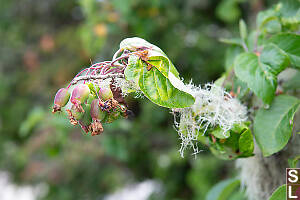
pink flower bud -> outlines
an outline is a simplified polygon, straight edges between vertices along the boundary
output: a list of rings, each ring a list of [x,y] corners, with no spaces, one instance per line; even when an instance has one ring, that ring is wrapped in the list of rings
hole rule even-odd
[[[94,99],[91,104],[91,109],[90,113],[93,120],[96,120],[97,119],[101,121],[102,120],[105,118],[106,114],[105,112],[101,110],[101,108],[99,104],[99,99]]]
[[[88,86],[84,84],[81,84],[77,85],[74,89],[72,93],[71,100],[72,103],[76,105],[78,105],[85,102],[89,96],[90,92],[90,90]]]
[[[113,94],[110,88],[108,87],[103,87],[105,88],[100,88],[99,91],[99,97],[104,101],[106,101],[112,98],[113,98]]]
[[[65,106],[68,102],[70,97],[70,94],[66,88],[63,88],[59,89],[55,96],[53,110],[52,112],[54,113],[58,111],[61,111],[61,108]]]

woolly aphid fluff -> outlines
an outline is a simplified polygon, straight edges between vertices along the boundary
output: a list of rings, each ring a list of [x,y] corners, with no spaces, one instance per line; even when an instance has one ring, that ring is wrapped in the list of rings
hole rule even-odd
[[[185,86],[188,88],[187,92],[194,96],[196,102],[190,107],[186,108],[172,109],[172,112],[174,116],[174,124],[177,131],[179,135],[181,142],[181,146],[179,151],[181,156],[184,157],[184,152],[186,148],[191,147],[196,155],[199,151],[197,144],[197,139],[199,134],[203,134],[210,128],[220,127],[223,131],[224,135],[230,134],[227,132],[232,128],[234,124],[239,124],[247,119],[246,115],[247,111],[246,107],[241,104],[238,100],[234,98],[221,87],[213,84],[207,84],[202,88],[199,86],[194,86],[193,84],[189,84]]]

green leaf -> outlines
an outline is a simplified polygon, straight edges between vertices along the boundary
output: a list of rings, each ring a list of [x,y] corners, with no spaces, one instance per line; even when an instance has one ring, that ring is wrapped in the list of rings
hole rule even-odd
[[[250,32],[246,42],[249,52],[255,52],[257,51],[257,47],[259,47],[263,45],[265,41],[265,38],[264,40],[263,34],[261,34],[258,30],[256,31],[252,31]]]
[[[238,95],[235,97],[241,100],[246,97],[250,90],[245,82],[242,81],[236,77],[235,76],[233,80],[234,82],[234,93]]]
[[[229,137],[230,135],[230,133],[228,132],[223,133],[225,132],[219,127],[215,128],[212,132],[211,130],[211,134],[215,136],[217,138],[224,139]]]
[[[135,56],[129,56],[129,63],[125,70],[124,74],[126,79],[134,81],[139,87],[145,96],[154,103],[164,107],[173,108],[179,108],[188,107],[192,105],[195,101],[193,96],[174,87],[171,83],[168,78],[163,75],[156,67],[152,67],[148,72],[147,65],[143,61],[139,59]]]
[[[286,200],[286,185],[281,185],[283,186],[278,187],[274,192],[269,199],[270,200]]]
[[[279,21],[277,20],[273,20],[269,22],[268,22],[265,29],[267,33],[272,33],[272,34],[281,32],[282,28],[282,27]]]
[[[243,52],[243,49],[239,46],[233,45],[226,49],[225,58],[225,67],[226,71],[231,70],[234,65],[234,61],[237,56],[238,55]]]
[[[142,74],[140,75],[139,82],[139,86],[142,91],[147,98],[153,102],[161,106],[171,108],[181,108],[188,107],[194,104],[194,100],[195,101],[193,96],[174,87],[169,80],[169,79],[164,76],[160,73],[158,69],[154,68],[152,68],[149,72],[147,69],[145,64],[144,63],[142,70]]]
[[[275,98],[271,105],[269,109],[261,108],[257,113],[254,120],[254,134],[257,142],[264,156],[269,156],[281,150],[288,142],[290,138],[292,133],[293,121],[294,113],[298,110],[300,102],[297,98],[290,96],[282,95],[275,97]]]
[[[92,83],[89,83],[87,84],[89,88],[92,95],[97,96],[97,92],[98,93],[100,88],[99,87],[99,86],[91,82]]]
[[[140,75],[141,73],[141,67],[139,67],[139,57],[135,55],[130,55],[128,59],[128,64],[124,72],[125,78],[130,81],[134,81],[138,87],[139,74]]]
[[[257,16],[256,23],[258,28],[261,29],[269,22],[273,20],[278,20],[278,15],[280,14],[273,9],[269,9],[264,11],[259,12]]]
[[[224,74],[220,77],[215,81],[214,80],[214,85],[218,86],[222,86],[226,79],[226,75]]]
[[[230,131],[230,136],[228,132],[228,137],[224,138],[223,132],[218,128],[210,132],[212,134],[217,138],[216,141],[211,141],[210,145],[210,149],[213,154],[217,157],[221,159],[228,160],[233,160],[239,158],[245,157],[249,157],[253,155],[254,146],[253,137],[249,128],[247,122],[240,124],[235,124],[231,130]]]
[[[179,78],[179,74],[175,67],[171,61],[163,51],[158,47],[152,44],[141,38],[135,37],[131,38],[127,38],[120,42],[120,49],[126,49],[132,51],[138,51],[139,49],[143,49],[148,50],[148,58],[147,62],[157,68],[164,76],[168,78],[169,74],[170,73],[171,73],[177,78]]]
[[[239,22],[239,26],[240,36],[243,40],[246,40],[247,36],[247,27],[245,22],[243,22],[245,21],[241,19]]]
[[[300,35],[289,33],[280,33],[282,34],[278,34],[270,38],[269,42],[273,43],[275,44],[285,52],[290,58],[291,63],[294,67],[299,68],[300,68]]]
[[[247,200],[248,199],[244,191],[242,190],[238,190],[232,194],[229,198],[231,200]]]
[[[300,6],[300,1],[298,0],[281,0],[280,5],[279,10],[282,16],[287,18],[296,16],[299,12]]]
[[[265,46],[259,58],[261,63],[270,66],[267,69],[275,75],[277,75],[287,67],[289,63],[289,60],[286,54],[276,46],[272,44],[270,44]]]
[[[300,155],[299,155],[294,158],[292,158],[288,159],[288,163],[290,168],[296,168],[297,166],[297,164],[300,159]]]
[[[164,76],[168,78],[170,70],[178,79],[178,73],[174,66],[169,59],[161,54],[162,55],[156,55],[152,56],[152,55],[149,56],[149,60],[147,62],[152,65],[160,71]]]
[[[294,75],[288,80],[283,83],[282,87],[283,87],[285,91],[289,90],[293,90],[300,89],[300,71],[298,70],[292,69],[295,70]]]
[[[164,52],[160,50],[161,51],[149,49],[148,52],[148,60],[147,62],[157,68],[164,76],[168,78],[170,72],[171,73],[176,77],[179,78],[179,74],[172,62],[170,60]]]
[[[265,46],[259,58],[255,53],[243,53],[238,56],[235,60],[234,67],[236,76],[241,80],[247,83],[248,87],[260,98],[261,98],[266,105],[271,103],[275,93],[277,85],[277,75],[287,67],[288,63],[288,58],[285,53],[273,44]]]
[[[220,38],[219,41],[223,43],[228,44],[242,46],[242,40],[239,38]]]
[[[298,0],[282,0],[278,5],[278,10],[281,16],[281,21],[283,25],[287,26],[293,30],[297,30],[297,28],[300,23],[300,1]],[[292,27],[295,26],[295,28]]]
[[[229,200],[230,195],[238,188],[240,184],[240,180],[236,179],[229,179],[220,182],[211,189],[208,193],[206,197],[206,200]]]
[[[253,137],[250,129],[246,128],[242,133],[239,139],[239,150],[241,153],[242,154],[238,157],[247,157],[253,155],[254,147]]]

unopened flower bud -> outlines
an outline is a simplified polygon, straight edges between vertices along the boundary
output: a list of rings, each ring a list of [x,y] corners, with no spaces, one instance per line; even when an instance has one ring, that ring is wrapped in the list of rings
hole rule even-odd
[[[99,93],[99,97],[104,101],[106,101],[112,98],[113,98],[113,94],[110,88],[108,87],[103,87],[105,88],[100,88]]]
[[[53,109],[52,112],[54,113],[58,111],[61,111],[61,108],[65,106],[68,102],[70,97],[70,94],[66,88],[63,88],[59,89],[55,96]]]
[[[99,103],[99,99],[94,99],[91,104],[91,109],[90,113],[93,120],[96,120],[97,119],[101,121],[102,120],[105,118],[106,114],[100,107]]]
[[[82,119],[80,121],[86,125],[88,125],[92,122],[91,113],[90,115],[91,109],[91,105],[89,104],[85,104],[87,105],[83,105],[84,111],[84,113]]]
[[[81,127],[85,133],[89,133],[91,130],[91,125],[92,119],[90,115],[91,108],[90,104],[85,104],[83,105],[84,111],[85,112],[81,114],[83,114],[82,118],[78,121]]]
[[[77,85],[74,89],[72,93],[71,100],[72,103],[76,105],[78,105],[85,102],[89,96],[90,92],[90,91],[89,87],[85,84],[81,84]]]
[[[79,120],[83,117],[84,113],[85,112],[77,111],[79,110],[75,107],[77,106],[72,105],[71,110],[72,116],[77,120]]]

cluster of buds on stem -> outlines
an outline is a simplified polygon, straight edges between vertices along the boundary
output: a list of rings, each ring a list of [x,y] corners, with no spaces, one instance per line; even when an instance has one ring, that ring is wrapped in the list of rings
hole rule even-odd
[[[127,64],[129,55],[125,54],[117,58],[115,58],[111,61],[106,61],[94,64],[90,67],[84,69],[76,75],[66,88],[59,89],[55,96],[53,108],[52,112],[54,113],[62,111],[66,113],[72,125],[78,125],[88,134],[89,132],[93,136],[101,134],[103,131],[103,124],[112,122],[121,118],[127,118],[128,112],[128,108],[124,96],[126,93],[122,87],[126,81],[124,77],[124,71]],[[125,88],[128,89],[128,84]]]
[[[78,125],[87,133],[91,133],[92,136],[98,135],[103,132],[103,128],[102,123],[110,123],[120,118],[127,118],[127,105],[123,102],[121,103],[114,99],[113,93],[109,85],[103,86],[95,85],[95,89],[91,90],[88,84],[81,84],[76,85],[73,89],[72,94],[70,99],[70,92],[65,88],[60,89],[57,93],[55,97],[53,109],[53,113],[60,111],[62,111],[62,107],[65,107],[65,110],[72,125]]]

